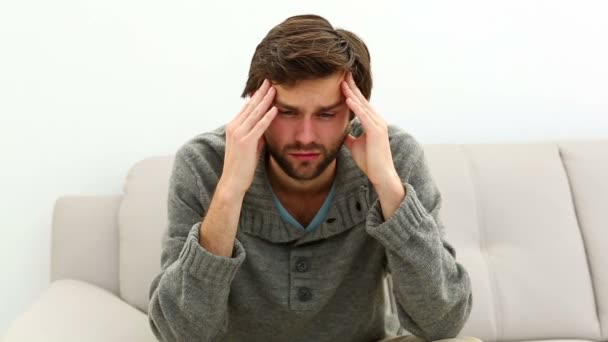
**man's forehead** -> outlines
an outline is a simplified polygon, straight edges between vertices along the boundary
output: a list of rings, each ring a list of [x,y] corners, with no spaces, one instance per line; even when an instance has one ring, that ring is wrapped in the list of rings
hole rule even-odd
[[[285,108],[296,109],[307,109],[312,108],[317,109],[330,109],[338,106],[344,104],[345,98],[341,88],[341,84],[345,74],[338,72],[326,77],[321,78],[301,80],[292,84],[274,84],[277,91],[275,97],[275,105]]]
[[[309,104],[305,104],[301,107],[307,107],[311,105],[318,109],[322,110],[327,109],[332,109],[341,105],[344,104],[345,99],[342,95],[336,99],[335,97],[328,100],[324,99],[319,101],[319,103]],[[274,100],[274,104],[279,107],[283,108],[292,109],[303,109],[296,103],[291,103],[280,98],[277,95]]]

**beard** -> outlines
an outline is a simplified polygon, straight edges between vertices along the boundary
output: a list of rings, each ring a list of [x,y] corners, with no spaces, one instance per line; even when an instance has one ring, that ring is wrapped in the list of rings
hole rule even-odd
[[[327,148],[321,144],[311,143],[306,145],[299,143],[285,145],[281,150],[267,139],[266,148],[269,153],[283,171],[290,177],[297,180],[311,180],[316,178],[324,172],[327,168],[336,158],[339,151],[343,144],[346,137],[350,130],[350,123],[340,138],[331,146]],[[289,153],[294,151],[303,152],[310,152],[319,153],[320,161],[313,161],[291,162],[288,158]],[[316,167],[310,170],[310,165],[317,163]],[[305,168],[301,171],[299,168]]]

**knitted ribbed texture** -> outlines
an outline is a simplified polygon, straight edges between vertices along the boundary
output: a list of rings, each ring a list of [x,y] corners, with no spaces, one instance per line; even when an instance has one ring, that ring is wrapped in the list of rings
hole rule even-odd
[[[385,330],[385,326],[395,326],[386,322],[382,283],[387,272],[391,273],[399,321],[411,333],[430,340],[453,337],[457,335],[470,314],[472,299],[470,282],[467,271],[456,261],[454,248],[445,240],[445,229],[439,219],[441,196],[429,172],[422,148],[411,136],[393,126],[389,126],[389,139],[395,167],[406,191],[404,199],[392,216],[384,222],[377,194],[367,178],[357,166],[347,148],[343,146],[338,153],[335,197],[326,220],[311,234],[285,223],[281,218],[270,190],[265,167],[265,151],[261,155],[252,185],[244,198],[232,258],[211,254],[199,244],[199,229],[222,171],[225,142],[224,127],[196,136],[181,147],[176,155],[169,187],[168,210],[168,225],[162,241],[161,271],[153,280],[150,289],[149,322],[154,333],[160,341],[375,341],[395,332]],[[359,136],[363,131],[356,119],[351,134]]]

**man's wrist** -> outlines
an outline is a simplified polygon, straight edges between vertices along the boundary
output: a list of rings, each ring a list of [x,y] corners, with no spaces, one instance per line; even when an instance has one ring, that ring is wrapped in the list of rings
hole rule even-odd
[[[406,191],[398,175],[396,173],[392,176],[388,176],[384,178],[384,181],[373,185],[378,195],[378,199],[382,210],[383,218],[385,220],[389,219],[399,207],[406,195]]]
[[[245,195],[246,191],[239,190],[237,187],[233,186],[229,181],[223,180],[220,178],[213,196],[214,201],[218,201],[216,204],[221,206],[228,205],[234,205],[234,203],[241,203]]]

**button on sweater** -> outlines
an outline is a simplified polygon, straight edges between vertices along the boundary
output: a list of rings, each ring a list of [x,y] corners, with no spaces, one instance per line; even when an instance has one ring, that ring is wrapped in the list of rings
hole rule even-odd
[[[244,198],[232,257],[217,256],[205,250],[199,243],[199,230],[222,171],[225,146],[224,127],[194,137],[181,146],[176,153],[169,184],[167,228],[162,238],[161,269],[150,285],[149,324],[159,341],[374,341],[385,337],[385,306],[382,283],[387,274],[391,274],[399,321],[412,334],[431,340],[455,337],[464,325],[471,311],[472,297],[469,274],[456,259],[456,251],[445,238],[445,228],[440,219],[441,195],[431,176],[422,148],[412,136],[396,126],[389,125],[389,139],[395,167],[407,195],[391,217],[384,221],[377,194],[365,174],[359,169],[346,147],[342,146],[338,154],[334,197],[325,220],[315,230],[308,232],[283,220],[276,206],[266,173],[265,153],[261,154],[252,184]],[[361,124],[355,120],[350,133],[356,136],[362,134]]]

